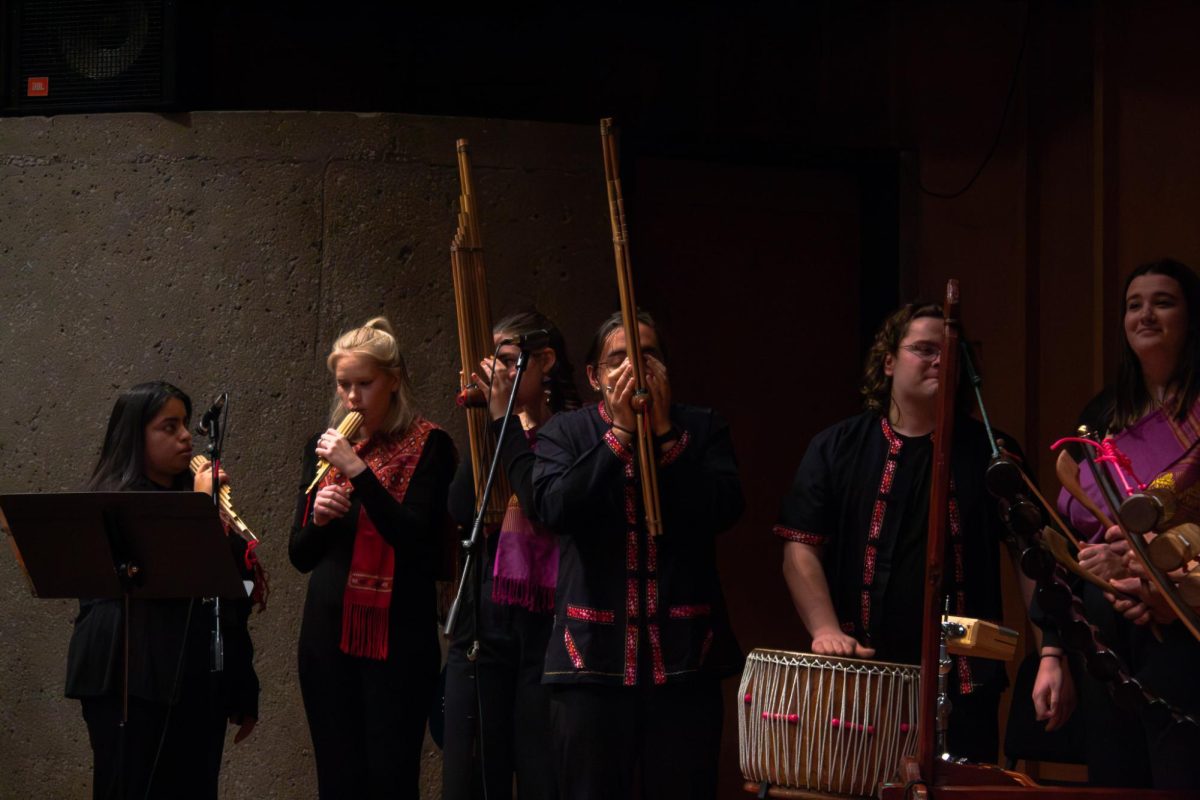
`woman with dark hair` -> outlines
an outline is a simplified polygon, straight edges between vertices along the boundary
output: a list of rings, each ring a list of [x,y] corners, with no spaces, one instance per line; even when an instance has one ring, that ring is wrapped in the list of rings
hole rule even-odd
[[[485,359],[471,380],[487,394],[494,438],[500,435],[521,347],[505,341],[545,330],[547,340],[531,351],[503,442],[498,443],[502,466],[514,493],[499,529],[488,531],[481,596],[480,630],[472,635],[471,611],[465,611],[453,636],[447,662],[443,767],[443,793],[448,800],[482,797],[512,798],[514,784],[521,800],[557,797],[549,727],[548,690],[541,684],[543,663],[553,619],[559,549],[554,534],[538,522],[533,503],[532,473],[539,429],[557,413],[579,408],[580,402],[563,336],[553,323],[537,311],[527,311],[502,318],[492,329],[497,347],[495,359]],[[464,459],[451,487],[451,514],[467,530],[473,521],[475,498],[472,464]],[[473,665],[468,658],[468,649],[477,635],[481,648]]]
[[[863,382],[864,412],[837,423],[817,434],[806,449],[773,532],[784,541],[782,570],[796,610],[811,638],[811,650],[815,654],[916,664],[920,663],[933,443],[944,329],[941,309],[934,305],[914,303],[897,310],[883,322],[867,355]],[[986,490],[983,479],[992,452],[983,425],[967,416],[968,406],[960,403],[954,429],[944,592],[952,599],[951,613],[996,621],[1002,619],[998,545],[1003,529],[995,501]],[[994,764],[999,751],[998,704],[1007,679],[1000,662],[956,656],[950,682],[952,709],[948,742],[952,755]]]
[[[246,624],[250,608],[249,599],[221,603],[222,634],[225,638],[224,671],[211,672],[212,611],[198,599],[132,601],[127,622],[120,600],[82,600],[68,652],[66,697],[80,699],[94,756],[93,798],[111,798],[123,780],[127,797],[216,798],[227,722],[241,727],[233,741],[240,742],[253,731],[258,713],[259,683],[253,667],[253,649]],[[166,382],[137,384],[119,396],[110,416],[101,455],[87,488],[93,491],[212,491],[210,471],[191,476],[192,439],[188,428],[192,403],[186,394]],[[129,628],[129,707],[125,738],[124,771],[121,775],[120,724],[122,717],[123,621]],[[230,537],[231,558],[243,566],[246,544],[236,536]]]
[[[1094,431],[1112,437],[1140,479],[1184,493],[1195,470],[1200,427],[1200,279],[1190,267],[1170,258],[1141,265],[1125,280],[1122,316],[1123,337],[1117,382],[1087,404],[1080,421]],[[1080,564],[1129,594],[1142,596],[1142,602],[1105,597],[1088,583],[1082,587],[1086,617],[1099,628],[1103,641],[1122,657],[1145,687],[1191,713],[1200,712],[1200,692],[1189,677],[1200,669],[1200,646],[1163,606],[1156,593],[1145,591],[1131,563],[1131,555],[1118,529],[1106,530],[1079,502],[1064,490],[1058,504],[1085,543],[1078,554]],[[1141,715],[1117,708],[1104,685],[1083,674],[1080,690],[1090,782],[1097,785],[1170,788],[1200,788],[1200,770],[1194,757],[1200,741],[1193,726],[1169,726],[1149,713]],[[1035,706],[1042,710],[1052,704],[1050,698],[1074,692],[1057,639],[1051,634],[1046,654],[1034,688]],[[1080,481],[1085,491],[1103,508],[1103,500],[1088,470],[1081,470]],[[1153,619],[1160,623],[1164,641],[1158,641],[1144,625]],[[1131,731],[1144,731],[1145,736],[1130,736]]]
[[[662,339],[650,315],[639,314],[638,333],[650,406],[649,421],[656,448],[662,531],[658,536],[648,534],[635,465],[634,369],[627,355],[626,333],[618,313],[601,324],[588,355],[587,380],[603,398],[601,404],[554,416],[540,431],[533,479],[534,503],[539,519],[557,533],[560,553],[553,626],[545,656],[544,682],[550,685],[551,730],[560,795],[570,799],[634,797],[637,777],[643,798],[714,798],[723,709],[719,680],[739,671],[743,659],[730,626],[717,568],[716,536],[734,526],[744,506],[729,427],[714,410],[673,403]]]
[[[380,316],[340,335],[326,361],[336,386],[328,429],[312,438],[305,449],[295,518],[289,542],[289,558],[299,571],[310,574],[298,646],[299,679],[316,761],[319,793],[322,798],[418,798],[421,748],[440,659],[436,627],[435,573],[446,522],[446,491],[454,470],[455,454],[449,435],[417,413],[405,363],[390,323]],[[351,411],[361,414],[361,425],[348,439],[338,426]],[[317,473],[318,457],[333,466],[309,495],[307,488]]]

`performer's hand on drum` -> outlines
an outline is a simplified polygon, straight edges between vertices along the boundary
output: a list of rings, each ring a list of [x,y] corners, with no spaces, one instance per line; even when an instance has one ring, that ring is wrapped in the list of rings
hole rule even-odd
[[[872,658],[875,654],[875,649],[864,646],[853,637],[840,631],[832,631],[813,635],[812,652],[819,655],[858,658]]]
[[[349,511],[351,504],[346,489],[337,485],[328,485],[322,487],[317,493],[313,506],[313,521],[318,526],[323,526],[336,519],[343,517]]]

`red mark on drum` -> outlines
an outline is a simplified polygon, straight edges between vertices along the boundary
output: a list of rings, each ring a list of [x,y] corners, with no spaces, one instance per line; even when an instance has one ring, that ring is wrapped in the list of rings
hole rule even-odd
[[[752,703],[752,694],[748,692],[744,696],[744,703],[748,705]]]
[[[763,711],[761,715],[763,720],[785,721],[791,724],[797,724],[799,720],[799,715],[794,713],[790,714],[776,713]]]
[[[875,726],[871,724],[861,724],[847,721],[843,721],[838,718],[832,718],[830,724],[833,729],[843,729],[860,733],[864,732],[871,737],[875,734]]]

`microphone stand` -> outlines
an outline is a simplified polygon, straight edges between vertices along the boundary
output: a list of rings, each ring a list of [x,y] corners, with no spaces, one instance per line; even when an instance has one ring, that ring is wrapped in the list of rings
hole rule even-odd
[[[501,449],[511,420],[519,387],[529,359],[529,348],[522,342],[515,370],[515,375],[481,498],[477,498],[476,511],[469,536],[462,541],[465,557],[457,593],[449,611],[443,633],[447,636],[453,636],[462,602],[471,604],[471,643],[466,655],[472,666],[472,679],[477,707],[476,732],[479,749],[481,783],[485,800],[487,796],[487,784],[484,766],[484,747],[482,703],[478,684],[479,670],[478,659],[481,647],[480,634],[482,618],[483,585],[486,575],[483,565],[487,553],[482,552],[484,517],[487,509],[500,459]]]
[[[226,414],[227,395],[225,395],[226,400],[215,414],[208,412],[202,421],[202,427],[208,426],[210,440],[207,450],[209,455],[212,479],[211,495],[214,505],[220,508],[220,464],[224,431],[221,423],[222,411]],[[224,644],[220,616],[221,601],[219,597],[205,598],[212,603],[213,611],[210,672],[222,672],[224,668]]]

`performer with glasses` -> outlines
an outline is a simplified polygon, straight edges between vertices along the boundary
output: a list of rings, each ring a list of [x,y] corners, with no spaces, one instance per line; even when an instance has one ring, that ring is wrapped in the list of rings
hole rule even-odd
[[[890,315],[878,332],[866,360],[863,390],[866,410],[817,434],[804,455],[773,532],[784,540],[783,570],[796,610],[812,639],[811,651],[821,655],[920,664],[932,445],[943,334],[943,318],[938,306],[911,304]],[[962,415],[955,425],[945,586],[952,614],[997,620],[1001,618],[998,543],[1003,527],[983,481],[991,451],[983,425],[965,416],[965,405],[959,404]],[[993,763],[998,755],[998,702],[1007,681],[1001,663],[956,656],[951,681],[953,709],[948,742],[953,755]]]

